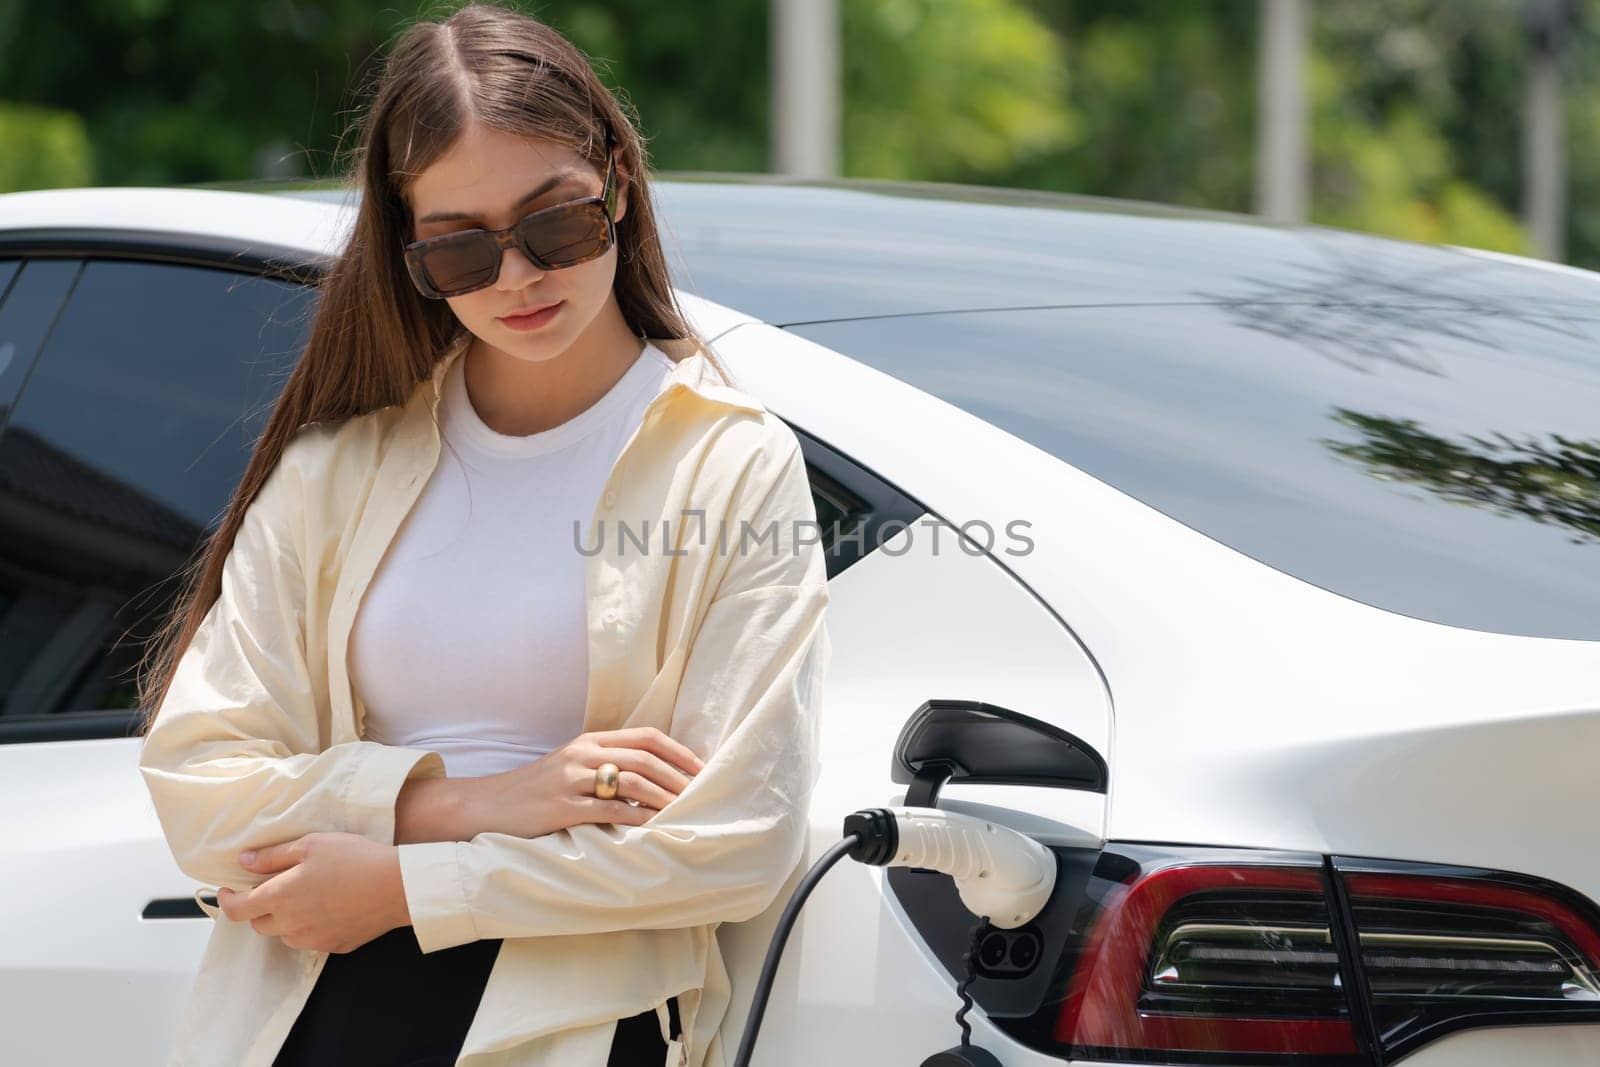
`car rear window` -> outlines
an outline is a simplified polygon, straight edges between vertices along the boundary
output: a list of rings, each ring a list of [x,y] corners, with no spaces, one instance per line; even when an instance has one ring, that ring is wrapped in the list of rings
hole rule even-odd
[[[1561,300],[1497,299],[1490,287],[1461,291],[1435,276],[1403,289],[1384,277],[1381,264],[1354,264],[1337,278],[1219,282],[1189,304],[950,313],[798,325],[790,329],[964,408],[1233,548],[1336,593],[1414,617],[1481,630],[1548,637],[1600,639],[1600,301]]]

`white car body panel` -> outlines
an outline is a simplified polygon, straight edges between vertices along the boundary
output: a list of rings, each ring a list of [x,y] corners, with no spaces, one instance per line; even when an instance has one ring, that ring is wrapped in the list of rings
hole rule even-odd
[[[151,900],[192,894],[194,888],[174,864],[137,769],[137,742],[129,738],[0,745],[0,854],[6,874],[0,904],[0,998],[8,1025],[0,1026],[0,1064],[162,1064],[207,938],[209,920],[144,920],[140,914]]]

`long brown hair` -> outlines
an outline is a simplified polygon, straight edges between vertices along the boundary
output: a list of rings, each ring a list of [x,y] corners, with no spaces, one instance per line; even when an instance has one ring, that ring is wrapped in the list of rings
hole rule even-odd
[[[345,177],[362,192],[349,243],[318,283],[321,292],[305,351],[286,381],[218,528],[180,575],[175,605],[153,636],[139,676],[140,736],[149,731],[183,652],[220,593],[222,569],[247,509],[297,431],[309,423],[344,420],[405,401],[464,329],[445,302],[423,299],[408,279],[401,252],[413,226],[406,193],[412,180],[451,146],[470,119],[494,128],[567,144],[603,171],[607,131],[613,135],[629,177],[627,212],[617,224],[618,260],[614,291],[624,318],[638,337],[696,339],[699,351],[731,382],[727,368],[688,325],[671,288],[650,192],[645,144],[629,114],[598,78],[585,55],[559,32],[535,18],[494,4],[473,2],[438,20],[413,23],[399,36],[378,72],[370,106],[356,125],[357,142]]]

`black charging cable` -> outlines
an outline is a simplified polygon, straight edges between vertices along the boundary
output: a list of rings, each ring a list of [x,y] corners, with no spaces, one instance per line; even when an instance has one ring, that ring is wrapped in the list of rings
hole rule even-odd
[[[824,874],[840,860],[865,843],[863,833],[850,833],[832,846],[813,865],[801,881],[782,912],[769,947],[753,996],[743,1035],[734,1059],[734,1067],[748,1067],[782,953],[789,935],[808,896]]]

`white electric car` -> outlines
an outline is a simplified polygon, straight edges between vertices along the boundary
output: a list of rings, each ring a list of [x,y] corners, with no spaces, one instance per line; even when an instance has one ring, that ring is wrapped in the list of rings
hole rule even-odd
[[[974,925],[942,873],[841,862],[820,882],[787,946],[756,1048],[756,1064],[913,1065],[960,1042],[963,981],[972,1040],[1009,1067],[1126,1063],[1575,1067],[1600,1061],[1600,275],[1525,260],[1136,204],[969,187],[706,177],[657,182],[668,250],[690,316],[732,368],[802,439],[830,549],[832,664],[809,859],[836,843],[849,812],[902,803],[979,814],[1048,844],[1060,863],[1053,896],[1030,924],[981,936],[970,974],[963,962]],[[130,668],[174,571],[220,514],[308,325],[315,275],[339,246],[351,213],[341,189],[269,187],[74,189],[0,195],[0,1020],[0,1064],[160,1065],[210,926],[166,847],[136,765]],[[733,1051],[785,892],[764,916],[719,930],[736,986],[723,1046]]]

